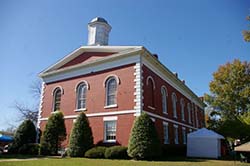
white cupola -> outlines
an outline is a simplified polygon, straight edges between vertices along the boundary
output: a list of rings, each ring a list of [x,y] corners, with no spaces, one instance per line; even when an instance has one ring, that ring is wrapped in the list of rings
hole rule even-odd
[[[97,18],[92,19],[90,23],[88,25],[88,45],[91,46],[104,45],[108,45],[109,36],[109,32],[110,32],[112,27],[111,27],[105,19],[100,17],[95,17]]]

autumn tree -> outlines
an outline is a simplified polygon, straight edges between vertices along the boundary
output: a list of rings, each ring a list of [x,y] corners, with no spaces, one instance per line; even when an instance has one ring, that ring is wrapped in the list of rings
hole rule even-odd
[[[218,111],[222,118],[227,119],[235,119],[237,116],[250,111],[250,63],[246,61],[241,62],[240,60],[235,60],[231,63],[228,63],[219,67],[218,71],[213,74],[213,79],[210,83],[210,89],[211,95],[205,94],[205,100],[210,106],[214,108],[215,111]]]
[[[246,42],[250,42],[250,29],[246,30],[243,30],[242,34],[243,34],[244,39]],[[250,16],[248,16],[247,15],[246,20],[250,22]],[[249,26],[250,28],[250,25]]]

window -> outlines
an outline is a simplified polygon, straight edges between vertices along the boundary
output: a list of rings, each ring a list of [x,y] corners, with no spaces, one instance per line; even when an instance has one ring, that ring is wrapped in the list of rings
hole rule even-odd
[[[189,102],[187,106],[188,112],[188,120],[191,125],[191,107]]]
[[[185,111],[184,113],[185,105],[184,100],[182,97],[180,101],[181,111],[181,116],[183,121],[185,121]]]
[[[109,106],[116,105],[116,100],[117,86],[117,82],[115,78],[114,77],[110,77],[106,82],[106,106]]]
[[[150,99],[150,103],[148,104],[154,108],[155,104],[154,99],[154,91],[155,85],[152,77],[150,75],[147,79],[147,83]]]
[[[162,109],[163,113],[167,114],[167,92],[165,87],[163,87],[161,88],[162,100]]]
[[[175,93],[172,93],[172,103],[173,111],[173,115],[176,119],[177,117],[177,112],[176,108],[177,98]]]
[[[169,134],[168,123],[164,122],[163,122],[163,128],[164,140],[164,144],[169,144]]]
[[[54,95],[53,109],[54,113],[56,111],[59,111],[60,110],[61,100],[62,91],[60,87],[58,87],[54,90],[53,97]]]
[[[115,142],[116,140],[116,121],[105,121],[104,123],[105,127],[105,131],[104,136],[105,137],[104,140],[106,142]]]
[[[179,144],[178,133],[178,126],[176,125],[174,125],[174,142],[175,144]]]
[[[197,129],[199,126],[198,113],[198,109],[196,105],[195,107],[195,111],[196,125]]]
[[[77,88],[77,108],[78,110],[83,109],[87,108],[86,107],[86,97],[87,85],[84,83],[80,83]]]
[[[186,128],[183,127],[182,130],[182,132],[183,144],[186,144],[187,139],[186,138]]]

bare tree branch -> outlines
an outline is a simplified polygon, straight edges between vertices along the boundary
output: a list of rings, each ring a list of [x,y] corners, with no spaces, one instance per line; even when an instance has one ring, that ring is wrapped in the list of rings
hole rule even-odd
[[[23,104],[16,102],[15,102],[13,106],[13,108],[19,112],[21,116],[20,117],[20,121],[23,120],[28,119],[34,122],[35,125],[37,122],[38,113],[38,109],[37,107],[33,108],[31,108]]]
[[[42,84],[40,79],[38,80],[33,82],[30,86],[30,91],[33,96],[33,97],[38,98],[40,98],[41,92],[41,86]]]

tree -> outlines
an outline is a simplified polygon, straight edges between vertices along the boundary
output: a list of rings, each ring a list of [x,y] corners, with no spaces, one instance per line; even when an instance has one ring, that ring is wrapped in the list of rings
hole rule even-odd
[[[250,42],[250,30],[243,30],[242,34],[243,34],[244,39],[246,42]],[[250,16],[247,16],[246,19],[248,21],[250,21]]]
[[[210,83],[210,89],[211,95],[206,94],[205,97],[206,102],[221,114],[221,119],[235,119],[237,116],[249,111],[250,111],[250,63],[246,61],[241,62],[240,60],[235,60],[231,63],[228,63],[219,67],[218,71],[213,74],[213,79]]]
[[[21,121],[29,119],[29,120],[33,121],[34,124],[36,124],[38,119],[39,105],[40,100],[39,100],[41,96],[42,86],[41,86],[42,84],[40,80],[33,82],[30,87],[30,91],[34,99],[36,99],[35,105],[33,106],[29,106],[23,103],[15,101],[13,105],[13,107],[20,115],[19,120]]]
[[[42,136],[41,142],[41,146],[40,153],[44,155],[56,155],[58,154],[58,150],[61,146],[62,140],[63,142],[66,138],[66,130],[63,116],[64,117],[62,112],[56,111],[50,116],[45,127],[45,129]]]
[[[128,150],[128,155],[133,158],[136,159],[151,159],[155,157],[157,157],[161,154],[161,150],[160,141],[157,134],[154,124],[150,118],[146,113],[142,113],[135,121],[132,130],[129,141]]]
[[[20,148],[24,145],[30,143],[35,143],[36,141],[36,135],[37,137],[36,129],[32,121],[30,120],[25,120],[18,128],[15,133],[14,136],[14,140],[12,144],[10,146],[9,151],[13,153],[17,153],[19,149]]]
[[[81,112],[78,116],[75,123],[74,122],[74,126],[71,132],[70,138],[69,149],[69,155],[72,157],[83,157],[85,152],[91,148],[92,146],[93,148],[93,137],[91,128],[89,124],[88,118],[86,117],[85,113]]]

